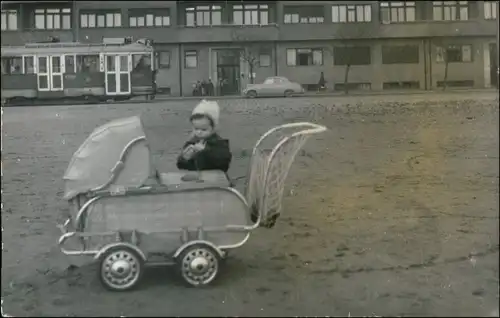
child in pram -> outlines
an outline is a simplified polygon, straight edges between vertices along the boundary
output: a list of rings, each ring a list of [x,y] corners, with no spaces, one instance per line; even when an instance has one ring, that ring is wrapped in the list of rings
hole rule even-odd
[[[229,140],[221,138],[217,131],[220,112],[218,102],[202,100],[195,108],[190,116],[190,120],[193,129],[191,137],[184,145],[180,155],[177,160],[177,169],[192,171],[215,170],[220,170],[227,173],[232,157],[229,146]]]

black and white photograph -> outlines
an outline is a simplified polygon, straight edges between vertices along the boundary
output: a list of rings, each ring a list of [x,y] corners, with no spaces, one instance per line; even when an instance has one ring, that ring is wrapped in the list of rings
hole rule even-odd
[[[1,1],[1,137],[2,317],[499,317],[499,174],[500,170],[499,91],[499,1]]]

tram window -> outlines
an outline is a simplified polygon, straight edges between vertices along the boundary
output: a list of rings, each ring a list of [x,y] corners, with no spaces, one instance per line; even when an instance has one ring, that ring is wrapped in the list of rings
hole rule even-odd
[[[133,69],[135,71],[141,71],[147,69],[151,69],[151,61],[150,54],[134,54],[132,55]]]
[[[75,57],[72,55],[66,55],[65,58],[65,72],[68,74],[74,74],[76,70],[75,69]]]
[[[13,75],[22,74],[22,57],[5,57],[1,59],[2,69],[2,74],[6,74]]]
[[[100,71],[99,62],[99,56],[97,55],[80,55],[78,56],[77,57],[77,68],[78,72],[98,72]]]
[[[48,72],[48,58],[46,57],[39,57],[38,60],[38,74],[47,74]]]
[[[25,74],[33,74],[35,73],[34,66],[34,57],[32,56],[25,56],[24,59],[24,70]]]
[[[126,56],[121,56],[119,57],[120,67],[120,71],[132,71],[129,68],[128,57]]]
[[[61,57],[57,56],[52,56],[51,65],[52,67],[51,72],[54,73],[60,73],[62,72],[61,67]]]

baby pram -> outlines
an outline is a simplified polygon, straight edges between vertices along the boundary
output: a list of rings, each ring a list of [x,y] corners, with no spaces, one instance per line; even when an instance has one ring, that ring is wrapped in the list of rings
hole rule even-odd
[[[203,286],[213,281],[219,272],[221,260],[225,258],[228,250],[240,247],[248,240],[251,231],[259,227],[273,227],[280,213],[285,179],[295,156],[310,136],[325,131],[325,127],[310,123],[292,123],[272,128],[258,140],[253,150],[248,172],[245,195],[231,187],[226,174],[220,171],[200,171],[196,180],[184,181],[182,171],[163,173],[158,172],[153,163],[150,149],[141,118],[137,116],[112,121],[96,129],[79,148],[75,153],[64,176],[65,186],[65,198],[71,205],[69,216],[65,223],[59,226],[63,233],[59,240],[61,251],[67,255],[92,255],[99,264],[99,278],[106,288],[118,291],[128,290],[139,284],[145,265],[174,265],[185,282],[193,286]],[[65,246],[70,239],[75,239],[81,248],[69,251]]]

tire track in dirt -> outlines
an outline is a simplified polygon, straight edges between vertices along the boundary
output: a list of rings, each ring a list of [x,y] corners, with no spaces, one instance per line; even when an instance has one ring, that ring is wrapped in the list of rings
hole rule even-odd
[[[462,256],[445,259],[441,261],[435,261],[435,257],[430,259],[424,263],[415,263],[407,265],[403,265],[383,267],[378,268],[364,267],[349,269],[340,269],[336,268],[319,270],[312,270],[311,273],[316,274],[321,274],[336,273],[344,276],[361,273],[394,271],[407,270],[414,270],[433,267],[441,265],[446,265],[466,261],[470,261],[477,257],[482,257],[490,255],[499,252],[499,246],[497,245],[476,253],[471,253],[466,256]]]
[[[419,235],[408,244],[415,250],[421,250],[426,256],[422,256],[423,262],[409,262],[404,265],[384,266],[371,269],[370,271],[410,268],[419,268],[428,264],[438,264],[465,260],[468,256],[456,256],[446,257],[443,253],[443,247],[447,245],[450,230],[441,224],[448,218],[459,219],[476,219],[481,220],[498,219],[498,216],[484,215],[470,215],[447,209],[445,203],[433,202],[432,196],[440,192],[447,191],[447,183],[456,181],[446,178],[447,149],[454,146],[454,138],[449,138],[442,142],[443,133],[451,133],[438,126],[439,117],[428,123],[424,118],[433,117],[425,113],[421,116],[414,116],[407,122],[401,123],[407,128],[403,131],[394,131],[397,137],[389,138],[399,143],[408,142],[409,146],[403,147],[406,151],[395,152],[387,162],[379,167],[376,174],[382,182],[373,184],[371,178],[364,180],[355,174],[343,176],[341,182],[343,186],[335,187],[335,191],[324,192],[329,188],[316,187],[317,191],[310,197],[299,196],[298,200],[325,202],[328,206],[341,206],[340,210],[348,211],[329,220],[327,215],[327,223],[334,226],[337,222],[350,220],[368,223],[374,219],[396,222],[396,220],[409,221],[410,226],[395,225],[406,236],[421,232],[426,234]],[[357,210],[363,209],[364,206],[384,207],[388,210],[406,210],[405,215],[398,216],[391,212],[389,216],[376,217],[354,213],[361,216],[348,218],[343,216]],[[326,171],[327,169],[318,157],[336,157],[328,152],[321,154],[315,153],[312,158],[317,165]],[[391,244],[397,249],[398,243],[393,238],[382,239],[386,250],[391,250]],[[353,185],[365,184],[369,189],[371,183],[375,192],[368,193]],[[494,246],[491,252],[489,247],[485,252],[471,252],[470,255],[486,255],[499,249]],[[324,209],[319,209],[320,213],[313,218],[324,219]],[[312,186],[313,180],[300,186]],[[397,189],[402,187],[406,189],[402,195]],[[336,262],[332,259],[323,258],[324,262]],[[313,224],[312,228],[323,228],[323,226]],[[401,262],[400,257],[396,257],[393,262]],[[368,125],[374,122],[367,120],[364,124]],[[368,136],[372,131],[365,127]],[[332,139],[336,136],[329,136],[324,139]],[[401,201],[401,203],[390,202],[392,200]],[[386,193],[385,199],[379,194]],[[412,184],[411,180],[420,180]],[[424,236],[424,241],[417,238]],[[350,236],[360,236],[354,233]],[[374,236],[369,233],[366,237]],[[321,231],[314,234],[320,235]],[[441,261],[436,261],[441,257]]]

